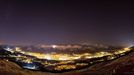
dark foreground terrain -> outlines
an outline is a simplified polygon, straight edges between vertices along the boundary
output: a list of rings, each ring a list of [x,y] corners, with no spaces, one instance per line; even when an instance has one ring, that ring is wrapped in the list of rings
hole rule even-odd
[[[92,66],[88,68],[81,70],[74,71],[61,73],[51,73],[47,72],[33,71],[28,70],[24,69],[23,69],[16,64],[12,62],[8,61],[4,59],[0,59],[0,75],[134,75],[134,52],[131,53],[127,55],[123,56],[122,57],[115,60],[104,62],[99,63]]]

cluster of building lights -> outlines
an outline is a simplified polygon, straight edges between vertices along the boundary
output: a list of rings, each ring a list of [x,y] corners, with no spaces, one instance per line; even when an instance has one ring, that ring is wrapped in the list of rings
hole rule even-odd
[[[52,53],[40,53],[30,52],[26,52],[20,49],[22,48],[19,47],[15,47],[14,49],[16,50],[12,50],[11,48],[5,48],[5,50],[13,52],[19,52],[26,55],[34,56],[40,59],[55,60],[75,60],[84,58],[88,59],[92,58],[96,58],[110,55],[119,54],[124,53],[131,50],[131,49],[127,47],[120,50],[117,50],[113,52],[101,52],[91,53],[93,54],[89,53],[77,54],[66,54]],[[58,46],[56,45],[52,45],[52,48],[56,48]]]
[[[74,65],[60,65],[58,66],[54,69],[59,71],[64,69],[65,70],[72,69],[76,69],[76,66]]]
[[[89,65],[89,63],[85,62],[87,63],[83,62],[78,62],[80,58],[80,60],[83,59],[87,59],[98,58],[106,56],[108,56],[107,59],[107,60],[111,60],[116,58],[116,54],[117,55],[125,54],[125,52],[128,52],[132,50],[132,49],[129,48],[131,47],[122,48],[124,49],[117,50],[113,52],[104,52],[104,51],[93,53],[89,53],[77,54],[71,53],[73,54],[52,53],[44,53],[28,52],[24,51],[19,47],[14,47],[13,49],[8,47],[4,49],[13,53],[15,52],[19,52],[17,56],[14,55],[13,57],[18,57],[16,59],[16,61],[20,61],[24,63],[25,63],[27,64],[22,67],[27,68],[34,69],[39,67],[34,64],[33,65],[33,61],[37,61],[44,65],[44,67],[48,67],[52,68],[52,66],[54,70],[60,71],[64,70],[77,69],[79,67],[81,67]],[[36,60],[31,57],[27,57],[29,56],[33,56],[39,59],[48,59],[42,62],[41,60]],[[97,61],[97,62],[100,61],[98,62],[103,61],[105,61],[104,57],[102,60],[102,58],[100,59],[95,61],[91,61],[90,64],[91,64]],[[54,48],[57,48],[57,45],[53,45],[50,47]],[[57,60],[53,62],[52,62],[48,60]],[[23,53],[25,55],[23,56]],[[20,54],[22,54],[22,55],[19,55]]]
[[[16,51],[20,51],[18,52],[23,53],[27,55],[34,56],[40,59],[54,60],[74,60],[81,59],[83,57],[87,59],[88,57],[88,59],[92,58],[96,58],[105,56],[109,55],[118,54],[124,53],[131,50],[130,48],[125,48],[120,50],[116,50],[116,51],[112,53],[110,52],[98,52],[94,53],[90,54],[92,53],[77,54],[65,54],[51,53],[42,53],[28,52],[21,51],[20,48],[16,48]],[[53,49],[54,48],[57,46],[53,45]]]

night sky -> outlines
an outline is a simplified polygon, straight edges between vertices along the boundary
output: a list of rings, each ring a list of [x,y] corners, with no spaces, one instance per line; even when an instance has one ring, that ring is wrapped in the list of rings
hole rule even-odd
[[[104,1],[96,0],[92,1],[84,0],[65,0],[15,0],[0,0],[0,43],[15,44],[58,44],[63,43],[61,44],[72,43],[94,43],[115,44],[125,45],[129,44],[134,44],[134,4],[133,2],[125,1]]]

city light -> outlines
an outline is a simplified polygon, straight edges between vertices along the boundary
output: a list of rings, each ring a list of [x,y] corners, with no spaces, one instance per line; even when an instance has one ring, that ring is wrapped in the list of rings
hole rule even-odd
[[[13,54],[9,54],[10,58],[13,58],[15,62],[19,62],[18,63],[23,65],[21,65],[23,68],[35,70],[38,68],[39,68],[39,64],[33,62],[37,62],[41,64],[42,65],[44,66],[41,66],[50,70],[51,69],[55,71],[55,70],[58,71],[69,70],[73,70],[85,67],[90,65],[93,64],[100,62],[109,61],[109,60],[113,60],[120,57],[133,50],[131,47],[120,48],[113,51],[99,51],[91,53],[90,52],[78,53],[65,53],[51,52],[49,53],[45,52],[43,53],[39,52],[25,51],[20,47],[16,47],[9,49],[11,48],[8,47],[4,48],[5,50],[10,52],[13,51]],[[53,48],[57,50],[62,51],[58,48],[62,48],[57,46],[59,45],[51,45],[52,47]],[[4,55],[3,57],[5,57]]]
[[[52,45],[52,48],[56,48],[58,46],[56,45]]]

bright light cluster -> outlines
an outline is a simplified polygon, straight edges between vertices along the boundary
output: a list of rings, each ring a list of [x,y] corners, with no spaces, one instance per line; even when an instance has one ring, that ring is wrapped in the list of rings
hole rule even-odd
[[[82,58],[86,59],[95,58],[106,56],[111,55],[111,56],[115,54],[119,54],[124,53],[131,50],[130,48],[124,48],[120,50],[116,50],[116,51],[112,53],[110,52],[98,52],[90,54],[90,53],[76,54],[65,54],[51,53],[42,53],[28,52],[21,51],[19,48],[16,48],[17,51],[20,51],[20,53],[23,53],[27,55],[34,56],[40,59],[55,60],[71,60],[84,59]],[[56,48],[58,46],[54,45],[53,44],[53,48]]]

